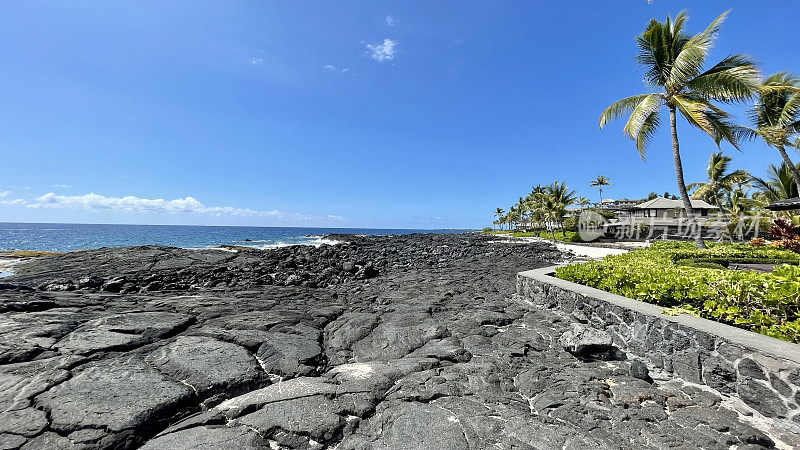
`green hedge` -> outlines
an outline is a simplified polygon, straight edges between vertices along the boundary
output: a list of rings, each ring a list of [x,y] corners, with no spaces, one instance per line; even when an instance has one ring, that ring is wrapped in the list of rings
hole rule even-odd
[[[567,242],[583,242],[579,235],[579,233],[571,231],[556,231],[555,236],[556,240]],[[541,231],[538,235],[539,237],[552,240],[553,236],[553,233],[549,231]]]
[[[695,311],[701,316],[788,341],[800,343],[800,266],[800,255],[783,250],[763,247],[756,248],[743,244],[710,244],[708,249],[698,249],[694,243],[678,242],[658,242],[649,247],[624,254],[608,256],[602,260],[570,265],[556,269],[556,277],[665,307]],[[690,260],[717,263],[767,261],[785,263],[778,266],[772,274],[742,271],[722,270],[718,267],[703,267],[698,263],[686,265]]]

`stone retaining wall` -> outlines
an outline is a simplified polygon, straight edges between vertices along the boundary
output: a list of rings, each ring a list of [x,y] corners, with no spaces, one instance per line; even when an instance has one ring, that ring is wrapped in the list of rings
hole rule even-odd
[[[560,309],[577,321],[605,330],[612,335],[615,346],[625,352],[649,361],[652,365],[672,373],[687,381],[707,385],[721,392],[736,395],[752,408],[769,418],[789,418],[800,424],[800,345],[790,343],[690,315],[669,316],[662,314],[660,307],[552,277],[555,266],[519,273],[517,277],[517,292],[523,299],[540,307]]]

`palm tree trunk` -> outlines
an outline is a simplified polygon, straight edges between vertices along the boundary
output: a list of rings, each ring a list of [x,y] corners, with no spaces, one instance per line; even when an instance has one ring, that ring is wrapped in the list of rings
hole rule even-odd
[[[603,208],[603,201],[602,190],[602,186],[600,186],[599,189],[600,200],[600,204],[599,206],[602,211]]]
[[[684,206],[684,210],[687,216],[692,220],[694,219],[694,213],[686,187],[684,178],[677,131],[677,123],[676,106],[673,104],[669,104],[671,132],[674,161],[678,186]],[[695,241],[699,248],[706,248],[701,237],[702,233],[698,226],[697,234],[695,236]]]
[[[800,171],[798,171],[797,167],[791,160],[788,155],[783,146],[777,146],[777,150],[778,149],[784,161],[789,168],[792,174],[793,179],[798,190],[798,195],[800,195]]]

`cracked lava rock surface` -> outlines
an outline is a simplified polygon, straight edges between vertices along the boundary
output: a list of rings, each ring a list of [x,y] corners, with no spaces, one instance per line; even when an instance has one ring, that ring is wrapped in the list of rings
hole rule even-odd
[[[344,244],[262,250],[244,249],[200,250],[154,247],[88,250],[38,258],[16,267],[18,274],[0,283],[0,449],[85,448],[210,449],[274,448],[403,449],[441,449],[768,448],[800,445],[796,435],[775,432],[739,402],[706,387],[684,383],[614,349],[607,337],[557,310],[537,309],[515,297],[515,272],[559,263],[569,257],[546,243],[502,244],[486,236],[466,235],[332,236]]]

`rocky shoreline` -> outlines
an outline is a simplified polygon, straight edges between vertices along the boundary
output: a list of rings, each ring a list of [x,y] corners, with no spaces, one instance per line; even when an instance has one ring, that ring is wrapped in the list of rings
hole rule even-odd
[[[91,250],[41,257],[15,267],[16,274],[0,282],[0,448],[227,448],[450,449],[473,448],[765,448],[800,445],[759,425],[760,417],[728,396],[664,375],[614,348],[591,329],[554,310],[534,308],[513,296],[517,271],[548,266],[570,257],[544,242],[507,246],[480,235],[330,236],[343,244],[263,250],[240,248],[201,250],[149,247]]]

